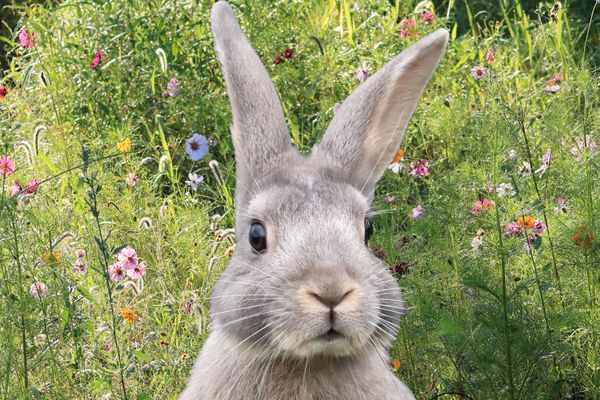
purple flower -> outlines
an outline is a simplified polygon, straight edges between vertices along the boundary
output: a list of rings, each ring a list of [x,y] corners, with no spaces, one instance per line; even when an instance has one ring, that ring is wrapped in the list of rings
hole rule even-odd
[[[195,132],[192,137],[186,140],[186,150],[192,161],[197,161],[204,157],[208,152],[208,141],[205,136],[201,135]]]
[[[503,233],[505,237],[517,237],[521,235],[521,226],[515,221],[511,222],[511,223],[504,227],[504,229]]]
[[[85,274],[87,271],[87,263],[81,259],[78,259],[73,266],[73,270],[78,274]]]
[[[519,169],[519,172],[522,176],[527,177],[531,176],[532,175],[532,171],[530,163],[526,161],[524,161],[523,160],[522,165]]]
[[[369,76],[369,73],[371,69],[371,67],[369,63],[363,60],[360,67],[357,68],[354,77],[361,82],[362,82],[366,81]]]
[[[397,198],[393,195],[389,194],[388,193],[385,197],[386,202],[391,203],[393,203],[396,199]]]
[[[412,209],[411,215],[414,220],[420,220],[424,218],[425,214],[425,208],[420,205],[419,205]]]
[[[551,159],[551,153],[552,153],[551,149],[547,149],[547,150],[543,157],[542,158],[542,164],[535,172],[541,177],[548,169],[550,165]]]
[[[423,176],[425,176],[429,174],[429,163],[426,161],[422,160],[418,160],[409,166],[408,171],[413,177],[417,178]]]
[[[562,88],[563,87],[559,84],[555,84],[553,85],[546,85],[544,89],[545,92],[553,94],[561,90]]]
[[[180,82],[177,78],[173,77],[169,81],[167,85],[167,90],[163,95],[163,97],[175,97],[179,94],[180,90]]]
[[[544,221],[540,220],[535,220],[533,228],[534,233],[537,235],[541,235],[542,232],[546,230],[546,225]]]
[[[476,66],[471,69],[471,75],[478,80],[480,80],[487,76],[487,70],[485,67],[481,66]]]

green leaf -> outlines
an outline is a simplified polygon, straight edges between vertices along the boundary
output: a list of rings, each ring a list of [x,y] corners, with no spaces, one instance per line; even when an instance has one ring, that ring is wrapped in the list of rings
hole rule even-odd
[[[149,356],[138,350],[136,350],[132,352],[137,358],[148,363],[152,361],[152,360]]]

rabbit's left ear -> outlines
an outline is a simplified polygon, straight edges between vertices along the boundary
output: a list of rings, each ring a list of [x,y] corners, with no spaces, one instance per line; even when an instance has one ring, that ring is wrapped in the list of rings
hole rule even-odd
[[[314,147],[311,157],[314,162],[336,170],[337,175],[341,174],[342,178],[353,185],[370,199],[376,183],[380,178],[400,145],[411,117],[424,90],[440,60],[448,40],[448,31],[440,29],[406,49],[358,87],[343,103],[331,122],[320,143]]]

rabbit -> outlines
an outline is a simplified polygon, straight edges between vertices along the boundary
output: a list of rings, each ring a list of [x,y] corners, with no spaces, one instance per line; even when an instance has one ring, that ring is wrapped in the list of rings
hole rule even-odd
[[[264,66],[244,35],[230,6],[218,1],[211,10],[211,27],[232,110],[232,134],[236,163],[236,249],[227,266],[215,283],[211,299],[211,321],[209,335],[194,365],[188,384],[180,396],[180,400],[228,400],[232,399],[299,400],[351,399],[356,400],[414,399],[414,395],[392,372],[387,351],[395,337],[404,307],[399,286],[385,264],[373,255],[366,244],[372,232],[369,213],[376,183],[380,179],[400,145],[418,101],[440,60],[448,40],[448,31],[440,29],[407,48],[359,86],[341,105],[320,141],[307,156],[294,148],[275,88]]]

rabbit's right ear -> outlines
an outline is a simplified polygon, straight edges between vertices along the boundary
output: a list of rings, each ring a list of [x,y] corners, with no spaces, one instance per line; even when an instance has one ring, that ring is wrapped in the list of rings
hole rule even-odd
[[[230,6],[224,2],[218,2],[212,7],[211,18],[211,25],[217,56],[221,64],[233,116],[232,137],[235,150],[236,166],[236,200],[239,206],[246,204],[251,194],[259,189],[258,181],[273,168],[279,166],[292,149],[288,128],[275,88],[263,64],[243,33]]]

